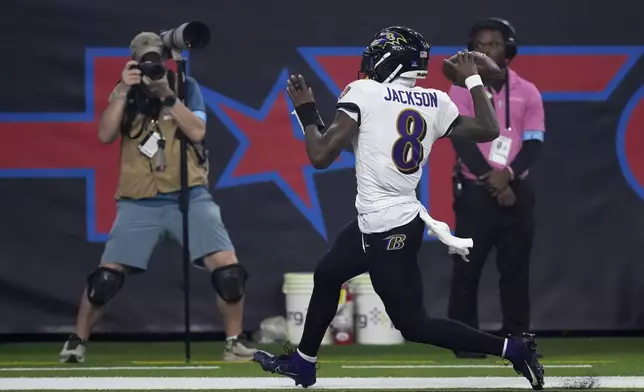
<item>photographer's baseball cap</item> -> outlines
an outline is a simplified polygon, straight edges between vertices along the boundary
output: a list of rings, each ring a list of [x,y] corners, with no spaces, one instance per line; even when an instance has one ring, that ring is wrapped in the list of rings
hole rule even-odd
[[[134,60],[140,61],[142,57],[146,54],[151,52],[156,53],[163,57],[163,43],[159,35],[151,32],[141,32],[133,38],[130,45],[130,49]]]

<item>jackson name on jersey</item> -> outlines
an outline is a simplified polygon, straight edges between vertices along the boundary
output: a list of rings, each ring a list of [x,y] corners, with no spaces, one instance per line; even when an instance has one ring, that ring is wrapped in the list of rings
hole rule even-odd
[[[422,167],[426,163],[433,144],[436,140],[447,135],[451,125],[458,116],[458,110],[447,94],[439,90],[414,87],[414,80],[397,78],[390,83],[381,83],[367,79],[356,80],[348,85],[338,99],[337,107],[353,118],[359,124],[359,132],[352,142],[355,154],[357,186],[356,206],[359,226],[363,233],[373,233],[382,232],[407,224],[422,212],[427,213],[417,197],[415,192],[422,175]]]

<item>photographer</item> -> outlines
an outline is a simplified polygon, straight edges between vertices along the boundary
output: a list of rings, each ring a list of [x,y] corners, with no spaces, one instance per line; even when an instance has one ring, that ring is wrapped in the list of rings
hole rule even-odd
[[[98,136],[102,143],[112,143],[121,135],[120,173],[117,194],[117,213],[99,267],[87,277],[87,288],[82,295],[75,333],[70,336],[59,355],[61,362],[84,362],[86,347],[92,328],[104,313],[105,307],[122,288],[127,275],[146,270],[152,250],[166,235],[182,245],[182,217],[178,202],[181,188],[180,163],[180,141],[176,134],[181,131],[188,139],[187,163],[190,198],[189,219],[190,242],[189,251],[194,265],[209,270],[212,283],[218,295],[218,305],[223,317],[227,338],[224,351],[224,361],[238,361],[251,360],[256,349],[250,348],[242,336],[243,300],[247,272],[237,261],[234,249],[222,221],[219,208],[208,191],[208,162],[203,144],[206,128],[206,112],[199,86],[193,78],[185,78],[185,104],[176,98],[177,75],[165,66],[169,51],[158,34],[143,31],[133,39],[130,45],[133,60],[126,64],[118,84],[109,98],[109,105],[103,113],[99,123]]]

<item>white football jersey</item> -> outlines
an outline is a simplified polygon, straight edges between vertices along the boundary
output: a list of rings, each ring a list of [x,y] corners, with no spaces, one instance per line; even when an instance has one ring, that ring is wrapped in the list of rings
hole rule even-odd
[[[416,217],[423,208],[415,192],[433,144],[439,138],[447,135],[452,124],[459,114],[457,107],[443,91],[412,86],[407,80],[397,79],[390,83],[381,83],[363,78],[350,83],[339,97],[337,107],[352,117],[359,124],[359,133],[353,141],[357,182],[356,204],[359,227],[363,233],[383,232],[408,223]]]

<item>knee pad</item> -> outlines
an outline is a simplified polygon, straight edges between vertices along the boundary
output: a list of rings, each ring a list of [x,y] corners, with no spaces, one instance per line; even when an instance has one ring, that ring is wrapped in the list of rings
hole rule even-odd
[[[93,305],[98,306],[103,306],[109,302],[120,290],[123,286],[125,278],[125,274],[123,272],[113,269],[105,267],[99,267],[87,277],[87,294],[89,302]]]
[[[233,303],[240,301],[244,295],[245,289],[245,284],[248,277],[248,274],[244,267],[239,264],[233,264],[218,268],[212,271],[211,276],[211,282],[219,296],[226,302]]]

